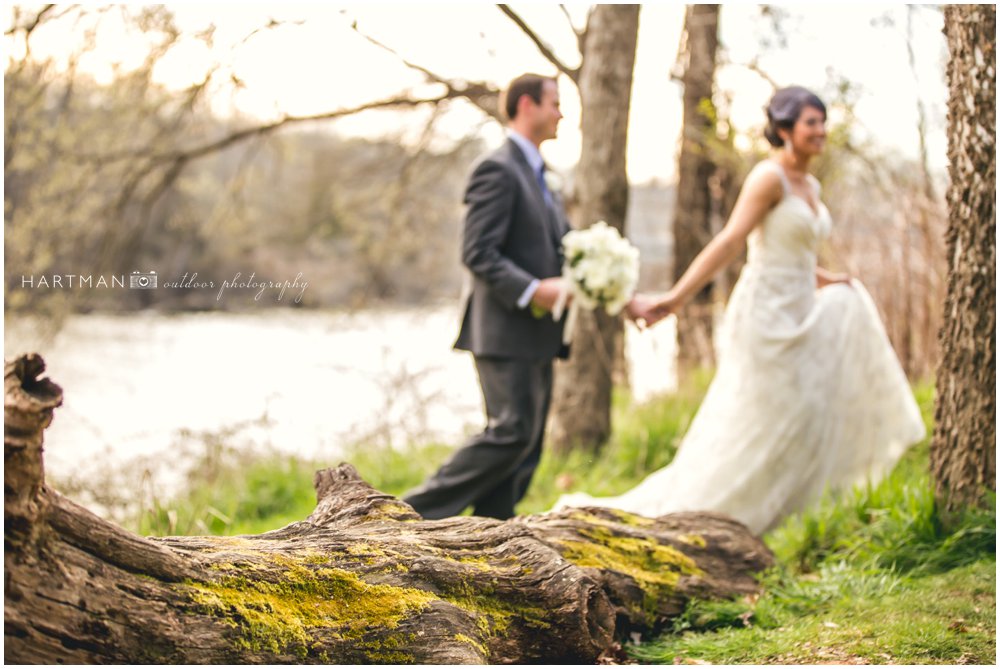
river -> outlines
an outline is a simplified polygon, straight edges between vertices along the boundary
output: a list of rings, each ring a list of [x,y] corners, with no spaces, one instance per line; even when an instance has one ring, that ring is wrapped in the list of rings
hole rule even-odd
[[[344,311],[269,310],[255,313],[206,312],[166,315],[150,311],[123,315],[92,314],[71,316],[51,341],[43,341],[31,321],[7,322],[4,357],[37,350],[46,359],[48,376],[64,388],[64,400],[46,433],[45,452],[47,475],[53,481],[99,481],[111,470],[141,459],[163,465],[154,467],[155,478],[168,483],[189,442],[215,439],[333,462],[346,444],[361,443],[387,447],[434,440],[458,445],[464,436],[482,428],[483,420],[479,388],[470,354],[451,350],[459,320],[457,304],[428,307]],[[626,339],[633,393],[638,401],[675,387],[673,318],[642,334],[629,325]]]

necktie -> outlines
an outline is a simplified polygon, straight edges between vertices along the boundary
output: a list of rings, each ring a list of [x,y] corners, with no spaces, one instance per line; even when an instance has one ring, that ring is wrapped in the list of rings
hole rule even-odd
[[[537,180],[545,201],[548,205],[552,206],[552,197],[544,178],[545,168],[544,162],[537,172],[536,175]]]

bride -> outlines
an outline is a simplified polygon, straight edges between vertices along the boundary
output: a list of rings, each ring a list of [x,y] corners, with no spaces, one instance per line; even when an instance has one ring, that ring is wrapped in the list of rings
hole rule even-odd
[[[824,149],[826,111],[821,99],[800,86],[779,90],[768,104],[766,138],[777,150],[773,158],[762,161],[749,173],[726,227],[703,249],[672,289],[660,298],[637,298],[629,307],[630,315],[653,323],[676,312],[747,246],[747,261],[729,299],[720,330],[717,372],[673,462],[621,496],[596,498],[580,493],[562,496],[555,507],[603,506],[654,516],[682,510],[710,510],[730,514],[759,535],[821,495],[825,491],[876,480],[894,464],[907,447],[926,436],[922,417],[869,294],[858,280],[816,266],[818,245],[830,234],[832,219],[820,199],[819,182],[806,171],[810,161]]]

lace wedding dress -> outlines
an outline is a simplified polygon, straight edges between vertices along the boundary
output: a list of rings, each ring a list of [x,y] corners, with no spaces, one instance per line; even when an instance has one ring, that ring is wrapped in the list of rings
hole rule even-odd
[[[870,295],[858,281],[816,289],[814,270],[818,246],[829,234],[833,221],[822,202],[815,212],[808,202],[790,191],[782,167],[766,159],[754,169],[774,169],[782,178],[786,195],[748,236],[748,259],[731,294],[719,335],[718,365],[714,378],[673,462],[621,496],[596,498],[580,493],[562,496],[556,507],[606,506],[653,517],[674,511],[709,510],[730,514],[759,535],[820,496],[825,491],[877,479],[892,467],[907,447],[925,437],[925,427],[908,383],[888,339]],[[820,184],[810,177],[818,197]]]

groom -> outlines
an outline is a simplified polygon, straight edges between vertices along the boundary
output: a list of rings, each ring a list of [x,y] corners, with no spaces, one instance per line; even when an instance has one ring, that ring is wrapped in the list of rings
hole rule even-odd
[[[428,520],[457,515],[471,505],[475,515],[505,519],[513,516],[515,504],[524,496],[539,460],[551,395],[553,358],[569,354],[562,344],[562,322],[555,322],[550,313],[562,288],[562,237],[570,229],[558,194],[547,189],[540,143],[555,138],[561,115],[556,80],[528,73],[511,81],[503,100],[508,123],[508,141],[476,165],[463,198],[468,207],[463,232],[462,261],[472,274],[473,283],[455,348],[473,352],[488,419],[486,430],[473,437],[430,478],[403,499]]]

